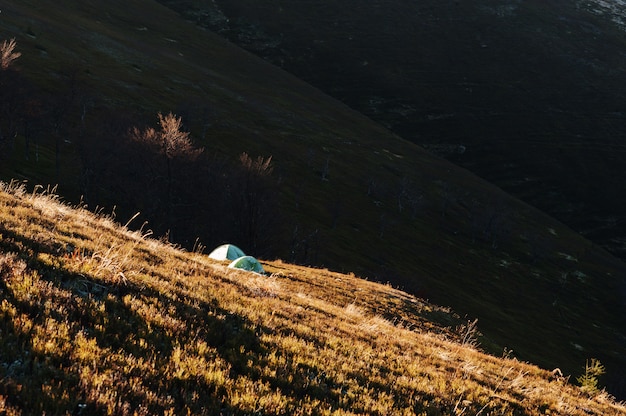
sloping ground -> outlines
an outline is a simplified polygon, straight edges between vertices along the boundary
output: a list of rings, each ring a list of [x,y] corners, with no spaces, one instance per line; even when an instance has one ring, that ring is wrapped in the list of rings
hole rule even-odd
[[[507,357],[495,358],[460,343],[472,338],[453,329],[460,322],[454,314],[398,290],[348,275],[290,265],[277,261],[263,263],[272,275],[266,276],[232,270],[202,254],[186,252],[115,224],[112,219],[60,204],[54,195],[26,193],[24,188],[3,184],[0,193],[0,369],[0,413],[7,415],[50,414],[204,414],[331,415],[381,414],[618,415],[626,411],[603,393],[590,396],[549,372]]]
[[[174,111],[179,105],[189,109],[186,123],[200,146],[232,157],[246,151],[252,155],[273,156],[281,205],[280,229],[270,230],[277,243],[270,253],[271,257],[341,270],[385,282],[451,307],[470,320],[478,318],[485,348],[496,354],[513,349],[516,357],[549,368],[559,367],[569,374],[578,375],[587,358],[599,358],[607,367],[610,391],[624,390],[626,291],[624,265],[558,222],[506,195],[497,188],[407,142],[308,85],[237,48],[209,32],[200,30],[152,0],[94,2],[76,1],[26,0],[3,5],[0,25],[7,37],[16,36],[22,57],[18,60],[21,72],[47,91],[65,92],[75,73],[82,99],[66,114],[68,126],[81,126],[84,111],[85,138],[112,139],[98,134],[113,127],[105,109],[123,113],[144,112],[153,120],[157,111]],[[40,157],[25,158],[25,138],[19,133],[9,154],[3,154],[0,170],[4,178],[26,178],[32,183],[59,182],[61,195],[76,202],[95,168],[80,156],[89,141],[53,139],[54,120],[45,120],[37,140]],[[89,193],[90,207],[117,205],[118,218],[127,219],[140,209],[126,204],[135,178],[130,175],[116,183],[102,203]],[[86,254],[90,260],[95,252],[106,259],[110,244],[102,241],[103,246]],[[199,236],[202,243],[222,238],[208,233]],[[112,277],[121,281],[129,278],[123,268]],[[99,290],[87,281],[81,290]],[[106,161],[112,154],[104,152],[97,159]],[[200,133],[209,125],[206,137]],[[55,151],[62,163],[55,163]],[[206,117],[198,114],[208,108]],[[78,253],[78,264],[85,255]]]

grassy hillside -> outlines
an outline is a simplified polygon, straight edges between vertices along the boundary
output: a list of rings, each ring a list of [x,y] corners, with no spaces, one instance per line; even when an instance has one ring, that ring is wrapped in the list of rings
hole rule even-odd
[[[59,194],[76,204],[82,194],[91,209],[101,207],[125,221],[139,211],[164,211],[159,199],[134,200],[144,179],[164,177],[163,170],[133,172],[147,165],[145,155],[134,153],[132,159],[124,154],[126,118],[133,124],[154,124],[157,111],[180,113],[196,144],[205,148],[205,154],[234,161],[240,153],[273,158],[277,209],[270,212],[277,227],[266,229],[274,244],[264,248],[266,257],[358,274],[402,289],[454,309],[469,320],[478,319],[484,348],[496,354],[512,349],[514,356],[549,369],[559,367],[569,374],[578,374],[588,358],[599,358],[609,370],[605,382],[612,392],[623,392],[626,358],[623,353],[626,340],[626,289],[624,264],[558,222],[502,192],[498,188],[404,140],[305,83],[184,20],[152,0],[95,2],[30,0],[3,5],[0,24],[4,38],[16,37],[22,57],[18,61],[19,74],[29,81],[33,97],[42,97],[35,123],[27,111],[16,122],[16,135],[2,143],[1,177],[27,179],[32,183],[59,183]],[[158,235],[185,225],[191,234],[183,242],[199,241],[211,247],[225,238],[205,228],[209,214],[157,224],[148,215],[133,223],[140,225],[145,218]],[[195,180],[206,175],[205,165],[180,176],[177,183],[191,196],[184,203],[208,214],[219,201],[204,194],[207,188],[225,189],[223,183],[195,186]]]
[[[447,415],[476,414],[521,415],[620,415],[626,410],[603,393],[590,395],[550,372],[506,356],[499,358],[483,354],[472,347],[474,333],[458,326],[464,322],[450,312],[401,291],[354,276],[287,264],[280,261],[263,262],[269,276],[234,270],[199,253],[187,252],[153,239],[147,233],[120,227],[111,218],[61,204],[55,194],[27,192],[24,187],[2,183],[0,193],[0,369],[0,412],[5,415],[54,414],[182,414],[353,415],[362,414]]]

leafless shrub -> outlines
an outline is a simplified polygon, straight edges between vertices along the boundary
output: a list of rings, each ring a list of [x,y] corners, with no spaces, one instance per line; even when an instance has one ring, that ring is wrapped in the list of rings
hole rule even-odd
[[[273,171],[272,160],[272,156],[265,158],[259,156],[255,159],[251,158],[245,151],[239,157],[241,164],[245,171],[251,174],[256,175],[263,177],[270,176]]]
[[[184,156],[187,158],[199,155],[204,150],[195,148],[188,132],[182,131],[182,119],[171,112],[164,116],[162,113],[158,113],[160,131],[150,127],[143,130],[136,127],[131,129],[130,136],[135,140],[151,147],[158,153],[165,155],[169,160],[179,156]]]
[[[4,70],[8,69],[13,63],[16,60],[21,56],[21,52],[15,52],[16,43],[15,38],[11,38],[13,39],[3,41],[0,47],[0,69]]]

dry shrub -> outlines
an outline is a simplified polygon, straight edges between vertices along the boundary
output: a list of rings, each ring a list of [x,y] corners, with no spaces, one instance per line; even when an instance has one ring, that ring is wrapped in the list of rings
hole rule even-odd
[[[16,44],[15,38],[8,40],[4,40],[0,46],[0,69],[5,70],[9,68],[22,54],[18,52],[15,52]]]

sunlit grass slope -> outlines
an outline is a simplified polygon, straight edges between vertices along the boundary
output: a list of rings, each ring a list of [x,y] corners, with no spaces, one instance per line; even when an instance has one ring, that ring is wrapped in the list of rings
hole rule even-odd
[[[619,415],[626,411],[603,393],[592,397],[546,370],[506,357],[499,358],[483,354],[470,345],[474,339],[457,327],[463,322],[451,312],[392,288],[349,275],[291,265],[278,261],[264,262],[270,276],[234,271],[200,253],[187,252],[149,237],[149,231],[129,231],[108,217],[65,205],[49,193],[28,193],[20,186],[2,184],[0,199],[0,413],[8,415],[50,414],[163,414],[176,415],[295,414],[452,415],[470,414],[527,415]]]

